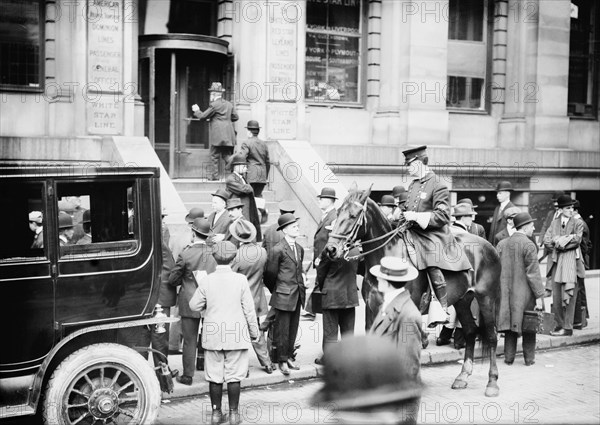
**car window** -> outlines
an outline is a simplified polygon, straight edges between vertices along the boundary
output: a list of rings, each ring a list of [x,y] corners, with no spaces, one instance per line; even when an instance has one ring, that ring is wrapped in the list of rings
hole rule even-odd
[[[0,182],[0,223],[2,223],[2,242],[0,246],[0,262],[29,261],[47,258],[46,235],[46,230],[44,225],[46,217],[43,193],[44,189],[43,183],[25,183],[11,181],[13,182]]]
[[[102,257],[120,255],[127,255],[135,252],[138,246],[138,229],[135,212],[136,208],[134,200],[135,196],[134,183],[130,181],[98,181],[90,183],[57,183],[58,238],[60,246],[60,258],[74,258],[82,256],[91,257]]]

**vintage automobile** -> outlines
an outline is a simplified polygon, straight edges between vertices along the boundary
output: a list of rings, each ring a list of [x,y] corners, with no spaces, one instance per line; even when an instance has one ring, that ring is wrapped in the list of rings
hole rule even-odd
[[[142,353],[148,346],[147,330],[168,319],[152,315],[158,296],[162,260],[159,170],[154,168],[78,167],[60,166],[52,167],[0,166],[0,222],[2,226],[2,240],[0,244],[0,285],[2,340],[0,355],[0,419],[40,413],[46,424],[151,423],[155,418],[162,399],[155,369]]]

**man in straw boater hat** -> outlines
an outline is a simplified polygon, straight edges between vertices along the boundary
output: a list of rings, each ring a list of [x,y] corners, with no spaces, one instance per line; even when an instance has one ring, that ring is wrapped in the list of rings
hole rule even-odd
[[[169,284],[173,286],[182,286],[179,292],[178,301],[179,313],[181,317],[181,326],[183,337],[183,375],[177,378],[177,381],[185,385],[191,385],[195,370],[196,352],[198,348],[198,337],[201,316],[199,312],[191,309],[189,303],[197,287],[197,283],[194,272],[199,271],[210,275],[216,268],[216,263],[213,257],[211,248],[207,245],[210,229],[210,225],[206,218],[196,218],[192,223],[192,243],[185,248],[179,255],[176,262],[169,276]]]
[[[219,176],[219,165],[220,157],[222,157],[226,165],[234,151],[236,136],[233,124],[239,118],[233,105],[222,97],[225,90],[220,82],[213,82],[208,90],[210,93],[210,105],[206,111],[202,112],[197,104],[192,105],[192,110],[195,116],[201,120],[207,120],[209,123],[209,134],[210,154],[212,162],[212,169],[210,180],[218,180]]]
[[[551,277],[553,284],[552,294],[553,298],[552,309],[557,322],[557,328],[550,334],[554,336],[571,336],[573,332],[573,325],[576,302],[578,291],[578,279],[585,278],[585,269],[580,247],[583,236],[583,223],[574,217],[574,200],[568,195],[560,195],[557,201],[560,217],[554,220],[544,236],[544,245],[551,250],[551,262],[549,262]]]
[[[264,291],[263,276],[265,265],[267,261],[267,251],[256,242],[256,231],[253,225],[247,220],[240,219],[230,225],[230,233],[240,244],[231,266],[233,271],[244,275],[248,280],[254,303],[255,311],[257,318],[268,315],[268,306]],[[273,366],[268,354],[267,343],[263,333],[261,332],[257,341],[252,343],[253,348],[261,365],[269,375],[273,372]],[[260,322],[256,324],[259,326]]]
[[[238,197],[243,204],[243,212],[244,218],[251,222],[255,226],[257,233],[257,241],[262,241],[262,234],[260,224],[260,219],[252,186],[245,179],[248,163],[244,155],[237,153],[231,157],[232,172],[226,178],[225,182],[227,191],[232,194],[232,197]]]
[[[304,257],[304,250],[296,241],[299,231],[298,219],[292,214],[284,214],[278,218],[278,230],[283,231],[284,237],[270,252],[264,275],[265,284],[272,294],[270,302],[270,306],[275,310],[275,322],[272,328],[274,345],[272,360],[278,363],[281,371],[285,376],[290,374],[289,368],[297,369],[292,360],[299,323],[300,311],[305,302],[306,290],[304,282],[302,264]]]
[[[248,182],[254,190],[254,194],[258,208],[261,213],[261,222],[264,223],[268,220],[268,212],[265,207],[266,205],[265,200],[262,195],[264,188],[268,182],[268,176],[270,169],[270,164],[269,151],[266,143],[258,137],[261,128],[257,120],[249,120],[246,127],[248,131],[248,139],[242,143],[239,153],[247,158],[248,168],[246,176]]]
[[[420,401],[423,388],[420,378],[415,373],[415,368],[420,366],[413,361],[407,362],[398,352],[397,346],[387,338],[371,334],[349,337],[332,346],[328,354],[328,360],[324,367],[323,376],[324,385],[313,397],[311,401],[313,405],[332,405],[335,409],[335,422],[345,424],[413,424],[417,422]]]
[[[259,334],[253,299],[246,276],[232,271],[230,264],[236,255],[237,251],[234,245],[226,240],[213,245],[213,256],[217,264],[215,272],[206,276],[198,282],[198,287],[189,303],[189,308],[200,313],[204,317],[202,340],[206,355],[205,370],[205,377],[209,384],[209,392],[212,408],[211,424],[217,425],[225,421],[221,410],[222,402],[223,383],[227,384],[229,407],[229,424],[240,424],[239,405],[241,382],[247,375],[249,364],[249,350],[251,343],[258,339]]]
[[[517,213],[513,220],[516,231],[511,236],[500,241],[497,247],[502,267],[500,279],[500,297],[497,318],[497,330],[505,333],[504,362],[509,365],[514,362],[518,337],[523,336],[523,352],[525,365],[529,366],[534,364],[535,356],[536,334],[532,332],[523,332],[523,320],[525,311],[532,310],[536,307],[543,311],[544,307],[543,300],[544,290],[537,257],[537,245],[530,239],[534,230],[534,220],[527,212]]]
[[[461,254],[454,238],[449,228],[450,218],[449,193],[448,189],[428,166],[427,146],[421,146],[403,151],[405,157],[409,175],[414,179],[407,189],[408,197],[404,207],[404,219],[413,224],[408,230],[413,240],[414,248],[410,250],[410,257],[419,271],[426,270],[436,296],[444,310],[447,312],[447,300],[446,281],[441,269],[459,272],[471,269],[471,265],[466,256]]]

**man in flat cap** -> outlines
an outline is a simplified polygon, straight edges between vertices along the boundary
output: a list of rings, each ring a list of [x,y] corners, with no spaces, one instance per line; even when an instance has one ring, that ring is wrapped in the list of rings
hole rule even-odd
[[[34,232],[34,236],[32,244],[30,249],[41,249],[44,247],[43,240],[43,216],[42,212],[38,211],[31,211],[29,214],[29,226],[31,231]]]
[[[405,157],[409,175],[414,179],[407,188],[408,196],[404,208],[404,218],[413,225],[409,228],[415,246],[413,258],[419,271],[426,270],[437,297],[447,313],[447,302],[446,281],[441,269],[453,271],[465,271],[470,269],[471,265],[465,255],[461,255],[454,238],[449,228],[450,222],[449,192],[447,187],[437,178],[434,172],[429,169],[426,146],[422,146],[403,151]]]
[[[270,169],[270,164],[269,151],[266,143],[258,137],[260,130],[259,122],[255,120],[249,120],[246,127],[248,131],[248,139],[242,143],[241,148],[239,153],[247,158],[248,168],[246,178],[248,182],[254,190],[254,194],[258,208],[261,213],[261,221],[265,223],[268,218],[268,213],[265,207],[265,201],[262,195],[264,188],[268,182],[268,176]]]
[[[278,218],[278,230],[283,231],[284,237],[273,249],[269,254],[264,276],[265,284],[272,294],[270,305],[275,311],[275,322],[273,328],[273,335],[274,347],[272,360],[278,363],[281,371],[285,376],[290,374],[289,368],[296,369],[292,359],[299,324],[300,310],[305,303],[306,289],[304,284],[302,264],[304,257],[304,250],[296,241],[299,231],[298,219],[292,214],[284,214]]]
[[[504,219],[506,223],[505,227],[499,229],[495,236],[494,241],[494,246],[497,246],[500,241],[504,239],[508,238],[516,231],[513,220],[515,216],[521,212],[518,207],[507,207],[503,212]]]
[[[496,246],[498,242],[496,239],[496,234],[506,227],[506,220],[504,212],[507,208],[516,207],[510,200],[511,192],[513,191],[512,184],[508,181],[502,181],[497,184],[496,192],[497,190],[497,198],[499,205],[495,207],[494,213],[491,219],[491,223],[490,232],[488,236],[488,240],[492,245]]]
[[[208,90],[210,93],[210,104],[207,110],[202,112],[197,104],[192,105],[192,110],[195,116],[201,120],[207,120],[209,123],[209,133],[210,153],[212,161],[212,171],[210,180],[218,180],[218,174],[220,157],[222,157],[226,165],[231,155],[233,154],[236,137],[233,122],[238,121],[238,116],[233,105],[222,97],[224,90],[220,82],[213,82]]]
[[[231,158],[232,173],[227,176],[225,182],[227,191],[234,197],[239,197],[244,206],[243,211],[243,216],[255,226],[257,233],[257,241],[262,241],[262,234],[260,224],[260,219],[252,186],[246,180],[247,167],[248,163],[245,156],[239,153],[235,153]]]

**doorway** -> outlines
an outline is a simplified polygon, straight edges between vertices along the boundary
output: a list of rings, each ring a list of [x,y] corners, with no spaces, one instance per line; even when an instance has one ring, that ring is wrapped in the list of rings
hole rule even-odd
[[[229,64],[233,62],[227,54],[227,42],[214,37],[185,34],[146,35],[140,37],[140,68],[141,94],[145,107],[145,131],[163,165],[171,178],[207,178],[209,170],[209,147],[208,122],[195,119],[191,109],[192,104],[198,104],[201,110],[206,110],[209,105],[209,94],[208,89],[213,81],[223,82],[224,87],[231,87],[233,80]]]

